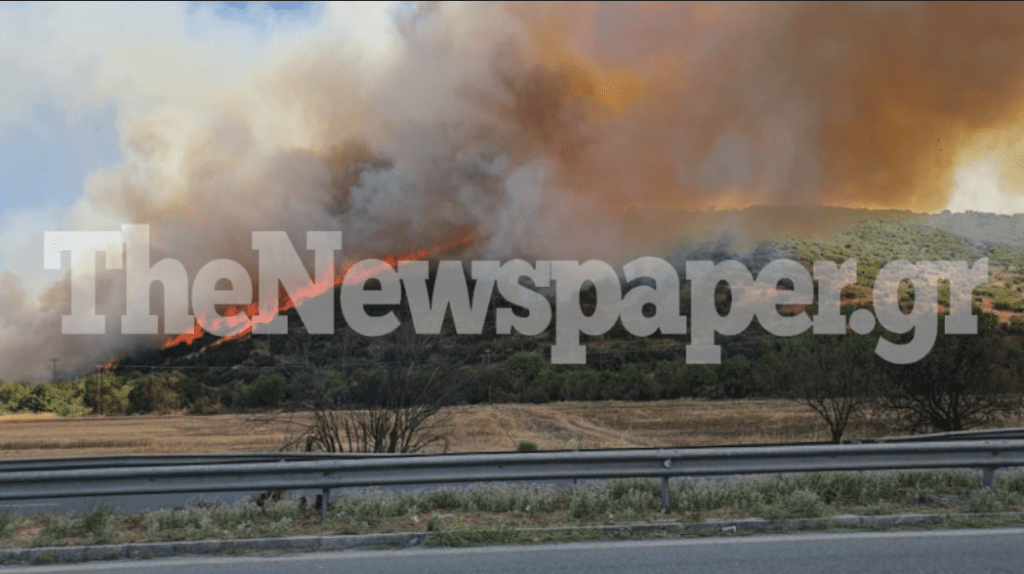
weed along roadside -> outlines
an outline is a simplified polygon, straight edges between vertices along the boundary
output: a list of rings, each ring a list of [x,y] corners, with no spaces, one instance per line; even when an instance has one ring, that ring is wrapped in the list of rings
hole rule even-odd
[[[576,540],[615,537],[698,535],[804,529],[964,526],[1024,525],[1024,473],[999,475],[994,488],[983,492],[977,471],[819,472],[814,473],[721,481],[677,480],[671,487],[671,507],[662,510],[659,481],[635,479],[568,487],[525,487],[493,486],[401,493],[366,491],[359,493],[335,492],[325,519],[306,497],[246,501],[234,505],[196,504],[184,508],[132,515],[100,508],[80,516],[0,514],[0,546],[9,562],[40,555],[45,549],[89,547],[94,554],[103,549],[159,543],[177,544],[179,553],[260,549],[297,550],[360,545],[399,546],[414,544],[451,546]],[[124,550],[109,550],[124,557],[140,556]],[[64,558],[79,560],[73,552]]]

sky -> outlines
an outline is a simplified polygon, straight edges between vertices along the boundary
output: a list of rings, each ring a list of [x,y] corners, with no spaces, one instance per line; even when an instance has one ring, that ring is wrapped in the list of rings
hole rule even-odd
[[[396,46],[396,23],[416,5],[406,2],[208,2],[98,3],[0,3],[0,199],[0,377],[36,375],[44,357],[60,356],[64,366],[82,365],[137,344],[155,343],[121,336],[114,320],[107,321],[108,334],[90,339],[62,335],[61,319],[78,284],[70,270],[70,253],[64,251],[60,268],[44,269],[44,233],[52,231],[111,231],[131,222],[153,226],[151,252],[182,260],[192,275],[221,248],[220,256],[247,262],[253,254],[249,237],[253,229],[285,230],[298,235],[301,228],[332,229],[340,226],[323,212],[325,166],[312,150],[325,113],[354,114],[344,102],[357,100],[367,88],[351,92],[349,85],[373,81]],[[116,317],[125,300],[126,284],[115,281],[98,288],[99,313]]]
[[[129,7],[107,5],[95,10],[82,9],[82,27],[65,10],[51,14],[44,4],[0,6],[0,38],[6,29],[33,28],[42,19],[53,17],[44,29],[58,35],[63,27],[81,28],[82,37],[67,39],[71,57],[33,47],[34,37],[0,39],[0,75],[9,84],[5,94],[0,94],[0,240],[7,248],[0,250],[0,271],[15,270],[24,275],[31,262],[38,268],[41,245],[37,245],[41,226],[51,229],[69,229],[68,213],[81,198],[89,175],[125,162],[123,127],[131,118],[145,115],[146,94],[124,101],[125,88],[140,73],[128,64],[122,72],[109,67],[123,57],[85,36],[91,18],[97,23],[96,35],[102,34],[104,26],[163,26],[196,39],[196,46],[217,51],[213,59],[239,58],[241,69],[258,67],[261,59],[273,53],[275,45],[294,43],[296,37],[314,33],[331,13],[322,2],[189,2],[160,4],[156,10],[140,4]],[[983,163],[965,166],[958,174],[948,207],[954,211],[979,210],[1006,213],[1024,212],[1024,196],[1000,193],[1000,169]],[[139,81],[155,91],[162,87],[159,80],[144,77]],[[83,79],[96,85],[77,88],[73,84]],[[166,84],[172,87],[178,78],[168,72]],[[141,73],[160,74],[159,70],[147,69]],[[399,3],[409,9],[414,2]]]
[[[111,105],[88,111],[76,118],[70,117],[45,97],[40,97],[16,116],[8,118],[0,130],[0,208],[5,219],[14,217],[16,211],[65,206],[73,203],[81,196],[83,183],[89,172],[120,163],[123,159],[116,112]],[[185,4],[185,10],[192,13],[202,8],[224,22],[242,25],[254,30],[256,37],[265,40],[272,31],[266,12],[282,14],[291,20],[307,21],[313,27],[322,15],[322,10],[313,2],[216,2],[208,3],[190,2]]]
[[[73,203],[81,197],[83,182],[89,172],[120,163],[123,159],[116,112],[112,106],[99,106],[76,117],[70,117],[48,98],[41,97],[28,104],[15,117],[8,117],[0,129],[0,210],[4,219],[15,218],[18,211],[46,209],[58,210]],[[313,27],[322,16],[322,9],[312,2],[216,2],[208,3],[190,2],[185,4],[185,12],[194,14],[198,10],[205,10],[221,21],[245,26],[255,31],[255,37],[265,40],[272,31],[267,13],[283,14],[288,20],[306,21]]]
[[[46,78],[32,78],[40,72],[30,67],[47,64],[45,60],[21,63],[15,50],[6,63],[0,54],[0,68],[14,95],[0,96],[0,229],[19,230],[18,222],[44,213],[54,225],[60,225],[63,213],[82,196],[83,184],[90,173],[120,163],[124,160],[119,124],[126,119],[115,101],[104,101],[105,93],[95,94],[79,108],[68,108],[68,91],[49,87]],[[187,2],[153,11],[153,17],[158,18],[173,14],[168,26],[180,25],[196,37],[225,32],[236,48],[256,52],[266,49],[283,35],[308,33],[318,26],[326,13],[322,2]],[[957,179],[958,185],[949,206],[956,211],[976,208],[987,201],[991,211],[1010,212],[1024,211],[1024,201],[1019,198],[1001,198],[995,203],[997,194],[992,188],[998,185],[998,174],[984,165],[967,166]],[[0,19],[16,27],[22,7],[9,4],[0,9]],[[59,80],[72,72],[58,64],[53,67]],[[0,269],[9,264],[0,252]],[[89,66],[89,58],[83,58],[77,66]],[[87,56],[94,59],[104,55],[98,52]],[[12,66],[24,73],[9,73]]]
[[[4,75],[9,83],[7,96],[0,96],[0,236],[7,248],[0,249],[0,271],[15,270],[32,283],[33,276],[44,282],[42,275],[26,273],[26,262],[16,260],[27,251],[35,255],[43,246],[23,245],[18,240],[39,239],[40,225],[51,231],[68,228],[68,216],[74,205],[82,199],[84,186],[90,174],[121,164],[126,159],[121,127],[126,118],[125,110],[119,108],[116,93],[94,95],[81,106],[67,105],[74,97],[62,84],[61,66],[54,66],[55,78],[48,78],[37,68],[46,61],[22,62],[18,52],[32,46],[16,46],[5,58],[0,48],[0,71],[16,71]],[[321,23],[326,12],[321,2],[184,2],[165,4],[161,16],[173,15],[168,26],[182,26],[185,34],[200,39],[226,32],[238,47],[258,52],[271,46],[283,36],[314,31]],[[19,7],[8,4],[0,8],[0,35],[5,26],[16,26],[19,16],[28,18]],[[83,57],[82,67],[89,65],[88,58]],[[95,60],[102,54],[86,54]]]
[[[175,90],[188,91],[193,67],[209,63],[209,68],[194,73],[215,78],[234,67],[238,78],[225,78],[224,85],[242,79],[305,37],[327,29],[332,34],[352,32],[352,23],[331,27],[331,19],[349,9],[321,2],[180,2],[176,3],[75,5],[58,9],[47,3],[0,3],[0,75],[6,84],[0,92],[0,245],[0,272],[15,270],[30,282],[41,281],[38,238],[42,230],[70,229],[69,213],[82,198],[90,176],[125,163],[125,127],[171,101],[187,106],[210,100],[213,82],[206,93],[178,94]],[[957,171],[947,208],[956,211],[976,210],[1003,213],[1024,213],[1024,193],[1003,193],[1003,167],[980,158]],[[730,143],[730,131],[719,138],[720,158],[702,165],[713,174],[727,170],[755,152]],[[414,2],[399,2],[400,8],[413,9]],[[132,50],[151,53],[145,57],[132,55]],[[105,37],[115,38],[108,47]],[[813,158],[801,163],[812,166]]]

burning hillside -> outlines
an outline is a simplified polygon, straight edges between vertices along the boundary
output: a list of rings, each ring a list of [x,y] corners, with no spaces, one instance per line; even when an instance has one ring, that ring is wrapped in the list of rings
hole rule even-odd
[[[173,257],[191,278],[206,262],[225,257],[254,272],[253,230],[279,230],[296,239],[309,230],[344,231],[347,257],[404,256],[427,246],[445,246],[456,236],[466,258],[597,259],[618,262],[640,254],[655,255],[682,236],[697,234],[709,225],[701,215],[682,222],[672,214],[743,208],[754,204],[831,206],[937,212],[951,203],[984,207],[991,198],[1013,198],[1021,183],[1019,122],[1024,90],[1019,71],[1024,57],[1024,8],[1017,4],[755,3],[528,4],[430,3],[343,3],[329,6],[316,30],[281,37],[267,50],[243,54],[220,38],[162,22],[156,27],[140,8],[114,13],[101,6],[94,15],[112,29],[102,39],[66,33],[79,16],[56,5],[27,6],[30,17],[0,34],[75,105],[111,105],[119,116],[124,162],[92,173],[70,218],[70,229],[111,231],[126,223],[149,224],[154,262]],[[97,311],[109,318],[106,335],[61,336],[61,318],[70,308],[71,277],[45,277],[51,284],[39,294],[31,289],[40,261],[0,276],[0,361],[4,377],[45,375],[52,356],[65,367],[94,364],[121,350],[158,347],[194,338],[128,337],[109,325],[125,312],[123,274],[98,271]],[[247,325],[263,314],[256,305],[222,320]],[[161,314],[163,296],[153,288],[150,307]],[[58,48],[60,57],[34,56]]]
[[[236,333],[223,338],[219,342],[227,341],[250,333],[259,323],[267,323],[280,313],[295,309],[307,301],[341,285],[344,278],[348,277],[352,280],[360,280],[360,277],[351,277],[350,272],[355,262],[350,260],[343,267],[342,271],[329,282],[324,278],[299,289],[294,295],[289,294],[283,287],[279,288],[278,300],[275,305],[269,304],[262,307],[255,302],[243,308],[235,306],[227,306],[221,317],[209,318],[210,322],[218,328],[226,326]],[[382,258],[382,265],[395,266],[398,261],[420,260],[469,246],[474,239],[470,234],[451,242],[397,256],[387,255]],[[192,332],[181,334],[170,339],[164,343],[164,348],[170,348],[180,344],[190,344],[204,333],[201,323],[206,323],[206,317],[197,320]],[[373,274],[373,270],[360,270],[362,274],[369,276]]]

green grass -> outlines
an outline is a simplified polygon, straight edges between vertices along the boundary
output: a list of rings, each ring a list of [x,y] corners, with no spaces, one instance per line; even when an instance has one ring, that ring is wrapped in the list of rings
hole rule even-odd
[[[632,479],[570,488],[486,486],[465,489],[395,494],[373,491],[336,496],[326,521],[321,521],[319,511],[302,498],[290,498],[261,505],[248,501],[231,506],[197,504],[185,508],[131,516],[101,508],[80,516],[28,516],[0,515],[0,544],[4,547],[270,537],[429,530],[433,543],[451,545],[534,541],[538,527],[565,527],[556,535],[571,540],[573,529],[632,523],[700,523],[715,519],[762,518],[771,520],[800,519],[826,519],[837,514],[885,515],[909,512],[942,515],[958,513],[995,513],[1024,510],[1024,474],[999,476],[995,488],[982,493],[980,475],[972,471],[901,471],[879,472],[814,473],[765,478],[706,482],[675,479],[671,489],[671,508],[661,509],[659,482],[646,479]]]
[[[248,538],[264,536],[282,536],[291,533],[293,523],[302,518],[309,518],[312,511],[300,498],[291,498],[261,506],[248,501],[229,506],[200,504],[181,509],[151,513],[143,517],[141,525],[147,534],[155,539],[174,540],[199,540],[213,537],[236,538]]]
[[[17,528],[21,520],[19,517],[11,515],[7,513],[0,513],[0,539],[4,539],[12,536]]]

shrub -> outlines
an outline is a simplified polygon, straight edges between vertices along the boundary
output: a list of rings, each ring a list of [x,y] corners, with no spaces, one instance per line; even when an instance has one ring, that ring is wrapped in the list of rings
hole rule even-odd
[[[564,371],[562,375],[562,389],[560,398],[570,400],[593,400],[598,397],[601,373],[586,367],[575,367]]]
[[[182,399],[179,393],[178,388],[182,377],[176,373],[170,374],[155,374],[145,376],[132,380],[133,387],[128,396],[131,413],[154,413],[165,414],[181,408]]]
[[[0,382],[0,409],[7,411],[14,411],[19,409],[21,402],[31,394],[32,389],[28,384],[17,382]]]
[[[281,374],[276,372],[267,372],[259,375],[254,383],[249,402],[249,406],[269,408],[276,408],[280,406],[288,396],[289,392],[289,387],[287,379]]]
[[[517,447],[517,452],[531,452],[538,451],[539,448],[536,442],[525,440],[519,440]]]
[[[109,542],[114,538],[117,513],[108,509],[98,508],[87,514],[81,518],[80,528],[82,533],[88,535],[97,543],[105,543]]]
[[[26,386],[27,394],[22,395],[16,406],[12,410],[17,410],[37,412],[52,412],[60,416],[69,416],[83,414],[86,410],[77,394],[74,386],[64,383],[53,383],[48,382],[35,385],[30,388]]]
[[[177,386],[177,390],[180,396],[183,405],[191,409],[201,402],[212,403],[215,397],[215,391],[206,385],[189,376],[179,375],[179,381]]]
[[[81,386],[83,393],[82,399],[85,406],[103,414],[111,414],[115,415],[126,414],[131,408],[129,396],[135,385],[107,371],[82,378],[77,384]],[[101,395],[102,409],[97,396],[97,389]]]
[[[549,369],[549,365],[541,355],[535,353],[525,352],[517,352],[507,359],[505,366],[509,373],[516,378],[524,385],[528,385],[539,376],[541,372]]]

